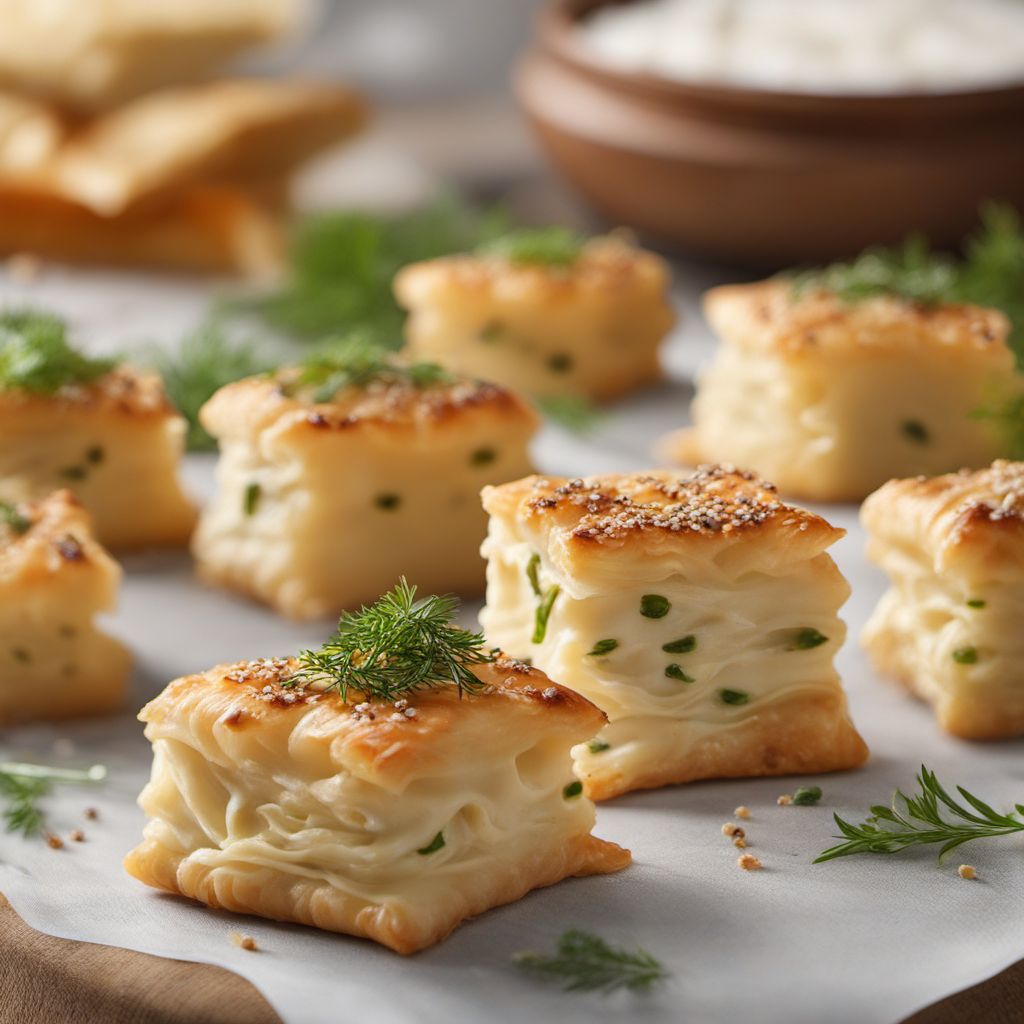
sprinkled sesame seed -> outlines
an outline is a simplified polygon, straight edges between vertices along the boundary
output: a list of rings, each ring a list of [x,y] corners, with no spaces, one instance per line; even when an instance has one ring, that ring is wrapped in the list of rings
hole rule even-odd
[[[558,696],[558,691],[556,687],[553,686],[545,688],[542,692],[542,696],[547,699],[552,699]]]
[[[258,947],[256,941],[252,936],[244,935],[236,931],[231,933],[231,941],[240,948],[247,951],[257,951]]]
[[[404,709],[403,713],[406,718],[415,718],[417,714],[417,709],[410,707]]]

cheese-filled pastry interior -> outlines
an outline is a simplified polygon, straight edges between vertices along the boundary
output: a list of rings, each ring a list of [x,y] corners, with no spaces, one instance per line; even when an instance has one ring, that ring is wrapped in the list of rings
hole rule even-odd
[[[408,362],[352,341],[271,376],[254,377],[222,388],[202,409],[201,421],[220,446],[216,496],[203,512],[193,545],[201,575],[207,580],[245,593],[292,617],[303,618],[334,614],[372,600],[404,573],[429,590],[479,595],[484,590],[484,567],[478,550],[487,528],[477,495],[483,485],[516,478],[531,470],[527,447],[539,421],[526,402],[500,387],[451,375],[434,364]]]
[[[773,279],[758,284],[714,288],[705,296],[705,315],[720,341],[714,361],[701,377],[692,409],[694,426],[668,438],[662,449],[671,459],[692,465],[702,461],[728,461],[751,467],[774,481],[783,493],[807,500],[858,501],[890,478],[988,465],[1002,450],[997,422],[977,416],[978,410],[996,405],[1016,388],[1014,356],[1007,343],[1008,319],[998,310],[944,303],[926,305],[886,294],[850,302],[823,288],[799,289],[792,281]]]
[[[844,534],[817,515],[781,502],[772,485],[731,467],[703,467],[691,476],[656,472],[573,479],[534,477],[484,490],[483,502],[492,519],[483,550],[488,560],[487,604],[480,617],[487,639],[591,699],[607,713],[610,723],[573,753],[587,793],[601,800],[632,790],[699,779],[820,772],[856,767],[868,752],[851,722],[833,660],[846,635],[838,613],[850,589],[826,549]]]
[[[406,266],[395,278],[396,299],[409,313],[406,325],[407,350],[415,357],[433,359],[456,372],[493,380],[531,396],[576,395],[599,400],[613,398],[661,378],[658,350],[676,320],[668,299],[669,271],[664,260],[616,235],[582,240],[559,228],[516,231],[484,245],[474,253],[445,257]]]
[[[99,542],[116,549],[185,544],[195,521],[195,510],[182,490],[177,476],[184,449],[186,422],[167,400],[160,377],[104,358],[91,358],[68,343],[65,323],[50,315],[26,311],[0,312],[0,500],[15,503],[41,498],[58,487],[69,487],[90,513]]]
[[[172,682],[140,715],[154,750],[153,774],[139,801],[149,819],[143,843],[126,858],[127,871],[146,884],[222,908],[369,938],[403,954],[440,942],[463,920],[572,875],[608,873],[628,865],[629,851],[591,835],[596,810],[573,775],[570,747],[599,729],[604,715],[583,697],[549,681],[540,671],[484,649],[481,637],[448,625],[453,601],[436,598],[418,599],[405,582],[375,605],[343,620],[333,641],[301,658],[264,659],[222,666]],[[357,657],[368,633],[384,660]]]
[[[889,575],[890,585],[863,631],[862,642],[879,672],[892,677],[912,693],[933,705],[941,728],[955,735],[980,741],[1024,735],[1024,463],[998,460],[988,468],[928,478],[893,480],[871,495],[862,507],[862,520],[869,536],[867,553]]]
[[[94,538],[89,515],[67,490],[58,491],[37,502],[0,503],[0,726],[41,719],[63,719],[113,712],[121,703],[133,661],[125,645],[95,628],[94,616],[114,608],[122,573],[119,566]]]

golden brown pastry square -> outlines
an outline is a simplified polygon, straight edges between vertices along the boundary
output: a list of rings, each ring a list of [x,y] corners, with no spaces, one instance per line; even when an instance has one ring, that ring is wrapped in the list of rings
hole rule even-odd
[[[63,719],[113,712],[121,704],[133,660],[127,648],[95,627],[93,617],[114,607],[121,576],[120,567],[94,539],[88,514],[65,489],[38,501],[0,506],[0,664],[0,724],[6,725],[39,719]]]
[[[848,304],[827,290],[797,294],[791,281],[775,279],[761,283],[712,289],[705,298],[705,313],[720,342],[714,362],[701,378],[692,410],[694,427],[668,441],[666,453],[681,462],[726,461],[752,468],[774,481],[784,493],[807,500],[836,501],[860,500],[891,477],[945,472],[965,466],[985,466],[1001,453],[1001,440],[995,422],[974,416],[975,411],[995,403],[1013,383],[1014,357],[1007,344],[1008,321],[1000,311],[957,305],[922,306],[896,297],[880,296]]]
[[[728,467],[705,467],[690,476],[656,472],[574,479],[535,477],[483,490],[483,502],[492,519],[484,551],[488,559],[487,603],[480,617],[487,640],[532,663],[592,700],[608,714],[610,724],[572,752],[588,795],[601,800],[634,790],[699,779],[824,772],[855,767],[866,759],[867,749],[851,722],[833,660],[846,635],[837,611],[849,595],[849,586],[825,550],[844,534],[817,515],[781,502],[771,484]]]
[[[404,954],[443,940],[461,921],[570,876],[604,873],[623,869],[631,858],[626,850],[591,835],[596,811],[573,778],[570,746],[599,729],[604,716],[585,699],[548,681],[539,671],[506,659],[474,669],[488,689],[460,696],[454,686],[414,693],[397,705],[368,701],[350,706],[335,692],[282,688],[298,667],[294,659],[264,660],[223,666],[175,681],[140,713],[155,752],[152,777],[139,800],[149,819],[143,843],[125,860],[128,872],[145,883],[220,908],[366,937]]]
[[[877,669],[932,705],[942,729],[960,737],[982,740],[1024,736],[1024,463],[999,460],[989,468],[928,478],[893,480],[871,495],[862,507],[862,520],[869,536],[867,555],[887,572],[891,584],[865,628],[861,640]]]

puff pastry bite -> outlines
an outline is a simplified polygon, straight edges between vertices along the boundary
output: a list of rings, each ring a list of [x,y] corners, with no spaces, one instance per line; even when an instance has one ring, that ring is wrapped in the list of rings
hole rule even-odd
[[[77,110],[95,112],[126,101],[148,90],[201,79],[244,49],[282,37],[296,25],[300,5],[294,0],[81,0],[53,3],[0,0],[0,86],[40,97]]]
[[[531,469],[526,446],[537,427],[537,417],[525,402],[498,386],[452,377],[432,364],[409,364],[390,357],[372,357],[358,369],[350,354],[305,370],[296,368],[231,384],[216,393],[200,413],[201,423],[220,444],[216,497],[203,511],[193,544],[200,574],[209,581],[246,593],[291,617],[306,618],[334,614],[372,599],[404,573],[428,590],[473,594],[484,591],[484,568],[478,551],[487,527],[477,496],[482,485],[516,478]]]
[[[184,450],[186,422],[169,403],[158,376],[104,360],[90,360],[66,344],[63,325],[51,318],[29,314],[0,315],[0,475],[0,501],[15,503],[37,499],[60,487],[69,487],[91,514],[100,543],[118,549],[185,543],[195,522],[195,511],[179,485],[178,471]],[[19,377],[17,367],[30,369]]]
[[[493,380],[529,396],[574,394],[595,399],[609,399],[661,378],[658,348],[676,320],[668,301],[669,271],[661,258],[613,235],[589,240],[556,264],[531,262],[529,250],[506,257],[504,248],[431,260],[404,267],[395,278],[396,299],[409,313],[406,325],[407,349],[416,357],[433,359],[457,373]]]
[[[62,719],[111,712],[121,704],[133,660],[128,650],[118,641],[96,629],[93,616],[113,609],[121,577],[120,567],[93,537],[89,516],[66,489],[38,501],[13,505],[0,502],[0,726],[36,719]]]
[[[690,477],[660,472],[570,480],[536,477],[484,490],[483,501],[492,518],[484,552],[488,559],[487,603],[480,617],[487,638],[596,702],[608,715],[611,724],[572,752],[588,795],[603,800],[631,790],[699,779],[829,771],[854,767],[866,759],[867,749],[851,723],[833,659],[846,631],[837,614],[850,588],[825,550],[844,533],[815,514],[781,503],[772,485],[729,467],[703,467]]]
[[[882,296],[847,304],[833,293],[820,290],[797,296],[790,282],[776,279],[756,284],[712,289],[704,300],[707,319],[721,341],[714,362],[700,380],[692,411],[694,427],[670,439],[664,447],[670,457],[691,465],[703,460],[725,460],[749,466],[775,481],[783,492],[808,500],[836,501],[859,500],[893,476],[932,474],[990,463],[1002,449],[996,425],[971,414],[992,402],[1013,382],[1014,357],[1007,344],[1008,321],[1000,311],[957,305],[919,306],[901,298]]]
[[[890,481],[865,501],[861,517],[868,534],[868,556],[886,571],[891,583],[865,628],[861,641],[878,670],[933,706],[942,729],[959,737],[982,740],[1024,735],[1024,519],[1024,463],[998,460],[988,468],[940,476]]]
[[[521,663],[501,658],[473,669],[487,689],[461,695],[452,684],[414,693],[394,703],[368,699],[349,705],[337,693],[284,685],[297,671],[295,659],[262,660],[223,666],[175,681],[140,713],[155,752],[152,776],[139,801],[149,819],[142,844],[125,861],[128,872],[145,883],[220,908],[366,937],[406,955],[438,942],[465,919],[571,876],[614,872],[629,864],[629,851],[590,835],[596,812],[572,774],[571,745],[593,733],[604,718],[588,701]]]

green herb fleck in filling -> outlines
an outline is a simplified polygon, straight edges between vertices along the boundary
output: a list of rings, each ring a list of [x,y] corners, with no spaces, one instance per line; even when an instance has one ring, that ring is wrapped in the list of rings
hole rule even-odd
[[[685,673],[680,665],[672,663],[665,668],[665,676],[678,681],[690,683],[695,681],[694,678]]]
[[[821,788],[817,786],[812,786],[808,787],[800,787],[795,790],[792,797],[792,804],[802,806],[807,806],[816,805],[821,799],[823,794]]]
[[[542,643],[545,639],[548,623],[553,605],[560,592],[560,585],[554,584],[547,589],[543,594],[536,610],[534,631],[532,637],[532,643],[537,644]]]
[[[563,793],[563,797],[566,799],[571,799],[579,796],[582,794],[583,788],[582,784],[578,779],[564,786]]]
[[[87,449],[86,454],[86,460],[93,465],[97,465],[103,462],[105,455],[104,449],[101,446],[95,445]]]
[[[595,754],[607,751],[612,748],[610,744],[600,739],[592,739],[587,745],[589,752]]]
[[[609,653],[618,648],[619,642],[615,639],[610,638],[597,641],[587,655],[588,656],[600,657]]]
[[[75,482],[86,479],[88,472],[86,468],[82,466],[70,466],[64,468],[59,471],[59,475],[64,479]]]
[[[31,655],[27,649],[20,647],[14,647],[11,652],[14,659],[21,663],[26,664],[31,662]]]
[[[557,353],[547,358],[547,366],[552,372],[561,373],[566,373],[570,371],[573,365],[573,360],[571,356],[565,353]]]
[[[955,649],[952,654],[952,658],[957,664],[966,665],[972,665],[977,663],[978,659],[978,653],[976,648],[972,646]]]
[[[966,601],[967,606],[973,609],[984,609],[986,606],[986,602],[984,599],[976,598],[971,598]]]
[[[497,457],[497,453],[495,449],[487,447],[474,450],[471,454],[470,459],[470,464],[476,467],[480,467],[489,465],[495,461]]]
[[[816,629],[807,627],[799,630],[793,640],[788,650],[807,650],[815,648],[828,642],[828,637]]]
[[[30,520],[19,512],[15,506],[4,502],[0,502],[0,521],[7,525],[15,534],[24,534],[31,528],[31,524]]]
[[[732,689],[720,689],[717,694],[722,703],[735,706],[744,705],[750,702],[751,698],[750,694],[746,692]]]
[[[262,492],[260,484],[252,481],[246,488],[244,492],[243,503],[243,511],[246,517],[250,517],[254,515],[258,507]]]
[[[444,837],[443,832],[439,831],[430,843],[426,846],[417,850],[418,855],[429,855],[443,848],[446,844]]]
[[[488,344],[492,344],[498,341],[503,334],[505,329],[502,323],[497,320],[490,320],[483,325],[480,329],[477,336],[482,343]]]
[[[915,420],[908,420],[903,422],[901,429],[904,436],[909,440],[916,444],[923,445],[928,444],[930,440],[930,433],[922,422]]]
[[[640,608],[640,613],[645,617],[655,619],[659,619],[667,615],[671,607],[669,600],[663,596],[655,594],[646,594],[641,597]]]
[[[392,511],[398,508],[401,503],[401,499],[400,495],[393,493],[383,493],[375,497],[374,502],[375,506],[381,510]]]
[[[677,640],[664,644],[661,648],[663,652],[670,653],[689,653],[695,650],[697,643],[695,635],[688,635]]]
[[[540,563],[540,555],[535,553],[530,556],[527,563],[526,570],[526,575],[530,583],[534,595],[539,597],[542,593],[538,575]]]

